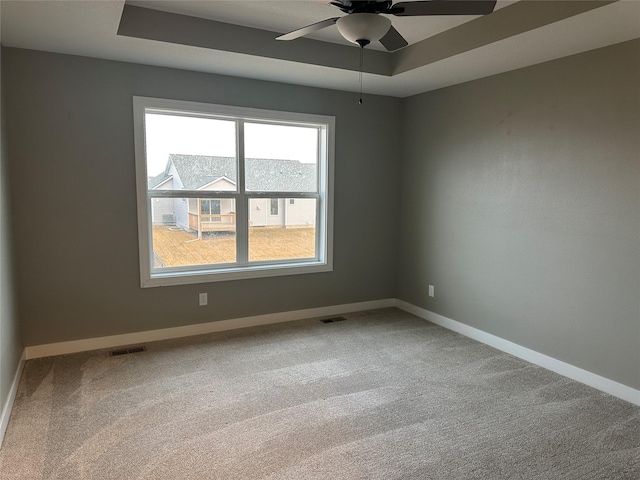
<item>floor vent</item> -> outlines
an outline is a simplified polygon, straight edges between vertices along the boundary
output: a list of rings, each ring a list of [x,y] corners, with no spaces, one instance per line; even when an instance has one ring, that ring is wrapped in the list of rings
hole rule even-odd
[[[329,318],[320,320],[321,322],[326,323],[331,323],[344,321],[347,319],[344,317],[331,317],[333,318]]]
[[[118,356],[130,354],[143,352],[147,350],[145,346],[138,346],[140,347],[135,347],[116,350],[110,351],[109,354],[111,356]]]

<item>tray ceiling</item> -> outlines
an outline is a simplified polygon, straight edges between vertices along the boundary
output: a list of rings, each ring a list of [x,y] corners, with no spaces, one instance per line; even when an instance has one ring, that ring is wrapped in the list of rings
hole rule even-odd
[[[318,0],[280,1],[138,1],[19,1],[3,0],[1,4],[1,37],[3,45],[267,80],[351,91],[358,90],[358,47],[347,43],[332,26],[307,38],[286,42],[275,42],[276,35],[340,14],[336,8]],[[481,17],[392,17],[393,24],[410,43],[406,48],[390,53],[375,44],[366,50],[364,84],[365,92],[403,97],[640,37],[640,2],[633,0],[606,1],[502,0],[493,14]]]

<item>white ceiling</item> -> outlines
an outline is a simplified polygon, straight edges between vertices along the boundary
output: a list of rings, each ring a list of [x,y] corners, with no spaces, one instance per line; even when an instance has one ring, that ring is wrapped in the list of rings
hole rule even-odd
[[[117,35],[125,0],[97,1],[26,1],[1,0],[1,43],[6,46],[55,52],[252,78],[351,91],[359,89],[357,71],[248,54]],[[392,76],[364,74],[364,92],[403,97],[574,54],[640,37],[640,0],[621,0],[558,21],[431,62]],[[337,9],[320,0],[242,1],[136,1],[129,4],[265,30],[282,33],[340,14]],[[463,31],[476,17],[448,17],[392,18],[393,24],[412,45],[427,42],[439,33]],[[312,36],[318,41],[346,44],[333,26]],[[498,3],[507,15],[514,1],[503,1]],[[353,56],[357,59],[358,47],[353,46]],[[535,0],[541,4],[554,0]],[[315,54],[310,46],[309,59]]]

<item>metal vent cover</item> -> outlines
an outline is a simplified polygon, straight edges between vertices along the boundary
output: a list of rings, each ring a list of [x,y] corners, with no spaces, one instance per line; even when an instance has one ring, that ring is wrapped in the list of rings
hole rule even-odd
[[[136,347],[126,348],[121,349],[113,350],[109,352],[109,356],[114,357],[114,356],[118,356],[143,352],[147,350],[145,346],[140,346]]]
[[[333,317],[319,320],[323,323],[332,323],[337,322],[346,321],[346,318],[341,316],[337,317]]]

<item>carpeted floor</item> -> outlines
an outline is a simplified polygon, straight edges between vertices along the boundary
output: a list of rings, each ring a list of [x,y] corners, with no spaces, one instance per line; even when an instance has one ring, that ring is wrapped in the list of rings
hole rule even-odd
[[[329,323],[307,320],[147,344],[147,352],[110,357],[106,350],[27,361],[0,458],[0,479],[13,479],[324,479],[635,479],[640,478],[640,408],[394,309],[348,314],[345,321]]]

